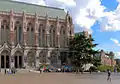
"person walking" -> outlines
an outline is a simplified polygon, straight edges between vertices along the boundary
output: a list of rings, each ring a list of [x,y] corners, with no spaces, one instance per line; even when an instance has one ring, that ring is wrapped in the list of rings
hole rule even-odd
[[[41,75],[41,68],[39,68],[40,73]]]
[[[4,70],[4,74],[8,73],[7,72],[5,68]]]
[[[108,68],[108,73],[107,82],[109,79],[111,83],[111,72]]]

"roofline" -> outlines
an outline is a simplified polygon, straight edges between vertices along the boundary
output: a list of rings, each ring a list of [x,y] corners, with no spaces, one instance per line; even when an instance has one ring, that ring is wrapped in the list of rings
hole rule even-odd
[[[54,7],[46,6],[34,4],[25,2],[17,1],[8,1],[6,2],[11,2],[24,4],[37,6],[42,7],[51,8],[54,9],[63,10],[65,9]]]

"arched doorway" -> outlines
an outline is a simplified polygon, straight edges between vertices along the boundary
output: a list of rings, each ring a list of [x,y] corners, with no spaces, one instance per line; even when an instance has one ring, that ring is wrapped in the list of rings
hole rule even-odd
[[[23,56],[22,52],[18,51],[17,51],[14,56],[15,62],[14,60],[15,65],[14,63],[15,68],[22,68],[23,64]]]
[[[1,54],[1,68],[9,68],[10,66],[10,53],[6,50],[4,50]]]
[[[34,68],[35,66],[35,54],[32,52],[28,52],[28,56],[27,54],[28,58],[27,56],[28,60],[26,61],[28,61],[28,65],[29,67]]]

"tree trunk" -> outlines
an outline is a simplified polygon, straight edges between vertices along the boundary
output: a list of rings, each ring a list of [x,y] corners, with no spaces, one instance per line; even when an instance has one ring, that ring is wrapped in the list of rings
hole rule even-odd
[[[78,70],[78,75],[80,71],[79,72],[79,67]]]

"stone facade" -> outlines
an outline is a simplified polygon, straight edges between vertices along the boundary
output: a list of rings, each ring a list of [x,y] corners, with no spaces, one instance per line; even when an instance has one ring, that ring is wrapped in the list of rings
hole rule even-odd
[[[96,56],[100,56],[101,60],[101,64],[103,65],[114,66],[116,65],[116,61],[114,59],[114,53],[112,52],[106,52],[102,50],[101,49],[100,53],[96,54]]]
[[[39,64],[42,63],[47,63],[53,66],[55,66],[57,67],[61,65],[61,53],[62,53],[69,49],[67,48],[68,46],[69,38],[74,37],[74,30],[72,22],[72,19],[68,13],[66,14],[66,18],[64,19],[62,19],[58,17],[54,18],[50,17],[46,14],[45,16],[41,16],[36,13],[34,15],[30,14],[28,14],[23,11],[23,13],[17,13],[12,10],[10,11],[4,11],[6,12],[0,11],[0,57],[0,67],[3,68],[13,68],[11,67],[20,68],[24,67],[29,68],[35,68],[39,67]]]

